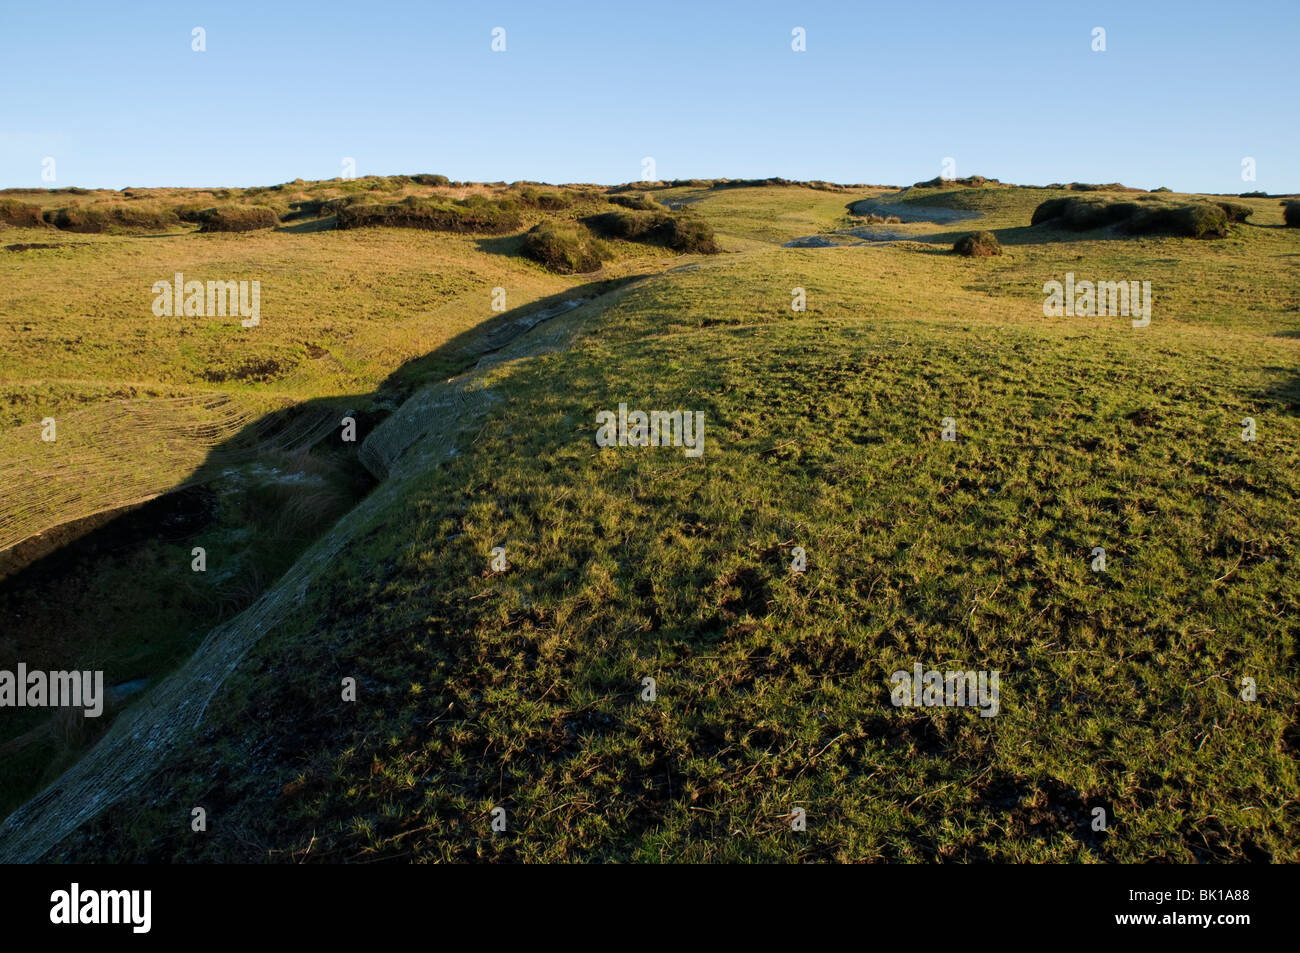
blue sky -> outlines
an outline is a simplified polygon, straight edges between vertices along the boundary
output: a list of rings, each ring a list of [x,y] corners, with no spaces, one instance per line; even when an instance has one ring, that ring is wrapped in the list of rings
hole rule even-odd
[[[439,172],[456,179],[615,183],[638,179],[648,155],[659,178],[778,176],[903,185],[939,174],[944,157],[954,158],[956,175],[980,174],[1012,182],[1092,181],[1209,192],[1300,192],[1300,1],[1068,2],[872,2],[618,3],[369,2],[72,3],[4,1],[0,23],[0,187],[42,187],[42,159],[55,158],[56,186],[244,186],[340,176],[344,157],[354,158],[358,175]],[[206,53],[191,50],[193,27],[206,30]],[[505,28],[506,52],[491,51],[492,29]],[[1106,52],[1092,52],[1092,29],[1106,29]],[[807,52],[791,50],[793,28],[806,30]],[[1257,181],[1242,181],[1242,158],[1255,159]]]

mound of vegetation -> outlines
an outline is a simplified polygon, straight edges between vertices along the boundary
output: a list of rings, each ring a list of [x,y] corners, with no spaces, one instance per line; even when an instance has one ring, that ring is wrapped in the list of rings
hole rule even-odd
[[[866,187],[860,184],[854,185],[833,183],[823,180],[811,180],[807,181],[789,180],[782,177],[770,177],[759,179],[732,179],[722,178],[714,179],[698,178],[676,179],[665,182],[644,182],[628,183],[612,187],[608,191],[612,193],[629,192],[638,189],[643,189],[649,185],[659,185],[671,188],[709,188],[717,190],[739,188],[782,187],[796,187],[822,191],[843,192]]]
[[[1138,188],[1125,186],[1121,183],[1116,182],[1103,184],[1073,182],[1062,187],[1066,189],[1072,191],[1092,192],[1097,191],[1116,191],[1133,193],[1138,192],[1143,192],[1144,190]]]
[[[47,222],[63,230],[81,233],[98,233],[117,228],[126,229],[154,229],[174,227],[179,224],[180,220],[175,210],[163,207],[123,203],[104,203],[85,206],[71,206],[45,211],[43,216]]]
[[[1300,200],[1288,200],[1282,203],[1284,208],[1284,221],[1287,227],[1300,227]]]
[[[421,185],[430,186],[446,187],[451,185],[451,181],[447,176],[439,174],[415,174],[410,176],[411,181]]]
[[[199,231],[205,233],[222,232],[244,232],[273,227],[279,224],[279,218],[272,209],[262,206],[242,206],[237,205],[206,209],[198,214],[197,219],[201,226]]]
[[[522,248],[523,254],[552,271],[562,274],[575,274],[593,271],[600,267],[601,262],[612,257],[612,252],[606,244],[593,236],[586,227],[578,223],[547,221],[537,225],[526,234]]]
[[[46,225],[39,206],[24,203],[10,199],[0,199],[0,223],[20,227],[42,227]]]
[[[954,243],[953,249],[956,253],[969,257],[988,257],[1002,254],[1002,248],[995,235],[988,231],[975,231],[963,236]]]
[[[378,226],[415,228],[462,233],[502,234],[521,227],[522,220],[515,206],[508,201],[493,201],[480,196],[472,196],[466,199],[451,202],[409,197],[395,204],[351,204],[337,207],[337,226],[342,229]]]
[[[1254,211],[1253,207],[1240,203],[1235,203],[1228,201],[1220,200],[1213,203],[1223,210],[1229,222],[1234,223],[1238,223],[1245,222]]]
[[[1190,237],[1223,237],[1228,234],[1229,214],[1220,205],[1202,202],[1192,203],[1172,203],[1149,197],[1142,201],[1113,201],[1097,197],[1063,197],[1047,200],[1036,207],[1031,218],[1031,224],[1082,231],[1114,226],[1128,234],[1165,234]]]
[[[573,203],[572,198],[568,195],[556,192],[544,192],[532,187],[523,187],[500,201],[508,203],[512,201],[524,207],[545,210],[561,210],[570,207]]]
[[[956,186],[976,187],[991,186],[1000,186],[1004,184],[995,178],[986,178],[982,176],[976,175],[967,177],[948,179],[937,176],[933,179],[915,183],[912,188],[940,188]]]
[[[706,221],[690,215],[628,209],[595,215],[583,221],[599,234],[609,238],[618,238],[640,243],[660,245],[684,253],[716,254],[720,251],[716,244],[713,229]]]
[[[664,207],[647,195],[620,195],[616,194],[608,196],[608,201],[623,208],[645,211],[659,211]]]

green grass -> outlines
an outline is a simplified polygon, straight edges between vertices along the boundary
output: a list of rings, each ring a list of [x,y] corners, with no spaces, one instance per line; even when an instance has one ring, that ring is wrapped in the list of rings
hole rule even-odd
[[[86,468],[87,492],[65,513],[25,499],[19,486],[3,486],[7,509],[33,503],[56,539],[72,540],[112,514],[206,472],[223,472],[191,417],[183,421],[197,436],[188,444],[139,431],[140,414],[77,415],[117,400],[153,401],[165,417],[170,399],[225,395],[251,420],[299,405],[380,419],[422,384],[443,379],[474,361],[480,332],[573,290],[647,265],[629,243],[598,277],[561,278],[513,253],[509,243],[484,247],[481,238],[398,229],[278,229],[239,234],[199,234],[193,222],[164,235],[68,233],[51,228],[5,228],[0,244],[50,246],[0,252],[0,453],[26,454],[39,440],[39,420],[55,417],[61,437],[41,466]],[[306,543],[354,503],[359,492],[345,472],[329,477],[342,495],[324,501],[310,485],[279,500],[261,500],[267,471],[287,464],[269,452],[220,482],[225,492],[210,522],[174,539],[115,541],[113,525],[74,558],[74,572],[41,564],[42,579],[11,577],[0,588],[0,663],[103,669],[109,682],[138,678],[156,680],[186,658],[209,628],[241,610],[288,568]],[[49,784],[111,721],[114,713],[57,739],[39,736],[49,721],[31,713],[0,720],[0,814]],[[180,271],[190,280],[259,280],[262,323],[246,330],[237,316],[159,317],[153,313],[153,284]],[[22,193],[33,205],[133,207],[134,200],[64,193]],[[219,196],[231,219],[254,213],[280,192],[256,189]],[[148,208],[200,205],[193,190],[139,190]],[[281,526],[279,509],[301,507],[315,498],[319,512],[303,526]],[[210,549],[215,569],[202,577],[191,573],[189,551],[196,544]],[[291,468],[333,467],[329,448],[309,459],[288,461]],[[553,193],[522,189],[523,201],[551,206]],[[36,471],[24,473],[24,488],[39,492],[47,481]],[[497,287],[505,289],[504,316],[493,309]],[[297,194],[330,197],[337,188],[313,188]],[[610,207],[592,199],[582,209]],[[79,420],[96,432],[79,433]]]
[[[725,251],[608,294],[546,326],[568,342],[483,372],[495,399],[483,424],[438,466],[427,468],[313,584],[296,614],[262,640],[226,684],[200,734],[167,758],[144,798],[109,807],[58,855],[79,860],[1175,861],[1300,861],[1296,654],[1300,332],[1292,261],[1300,250],[1271,199],[1221,241],[1079,235],[1028,226],[1033,206],[1061,191],[995,188],[939,192],[905,203],[979,211],[981,220],[908,226],[914,241],[867,247],[782,249],[784,240],[844,226],[849,202],[888,195],[775,188],[648,190],[658,201],[683,201],[712,224]],[[888,676],[913,664],[1001,672],[1001,713],[892,707]],[[1150,327],[1134,329],[1127,318],[1043,318],[1041,285],[1071,272],[1086,278],[1151,280],[1155,300]],[[705,412],[705,455],[692,460],[676,448],[597,448],[594,415],[618,406]],[[950,254],[956,236],[985,227],[1004,245],[1001,257],[973,261]],[[377,250],[395,241],[460,241],[443,236],[359,232]],[[194,804],[208,808],[210,833],[194,837],[186,822]],[[339,701],[341,678],[359,682],[356,704]],[[490,832],[493,807],[507,808],[509,831]],[[491,549],[506,546],[510,570],[492,572]],[[807,572],[790,572],[793,546],[807,550]],[[1093,546],[1107,549],[1107,572],[1090,571]],[[1238,697],[1243,675],[1259,683],[1255,702]],[[807,810],[807,832],[790,830],[792,808]],[[657,679],[657,701],[640,700],[644,677]],[[790,310],[792,288],[806,290],[807,311]],[[1108,811],[1108,831],[1090,828],[1096,806]],[[1257,421],[1257,441],[1240,440],[1245,416]],[[956,420],[957,441],[939,438],[946,417]]]
[[[1297,861],[1296,650],[1297,417],[1294,234],[1248,224],[1223,242],[1064,237],[1026,226],[1041,190],[990,190],[985,225],[1005,244],[1001,259],[968,261],[948,254],[950,226],[933,226],[918,243],[805,251],[761,245],[834,224],[854,196],[756,188],[715,192],[692,203],[736,253],[657,277],[572,316],[569,347],[500,365],[485,381],[499,398],[481,431],[418,481],[317,584],[292,622],[260,644],[230,683],[201,739],[165,764],[165,797],[108,810],[69,858],[735,861],[739,859],[864,861]],[[911,663],[1001,671],[1001,715],[891,707],[888,674]],[[1118,319],[1044,319],[1040,284],[1064,274],[1152,280],[1157,303],[1148,329]],[[706,411],[706,453],[696,461],[673,449],[597,449],[594,414],[618,405]],[[195,802],[209,806],[213,832],[195,840],[182,822]],[[344,674],[362,685],[356,706],[337,699]],[[511,831],[490,833],[492,807],[507,807]],[[510,570],[490,572],[490,548],[506,545]],[[807,572],[789,572],[793,546],[806,547]],[[1109,832],[1091,831],[1093,806],[1109,811]],[[807,290],[807,312],[789,311],[792,286]],[[1242,675],[1258,680],[1256,702],[1239,699]],[[807,810],[807,833],[790,832],[789,811]],[[1256,417],[1258,441],[1240,440],[1243,416]],[[1097,545],[1108,552],[1108,572],[1088,569]],[[640,701],[644,676],[658,680],[658,700]],[[943,417],[956,419],[958,441],[939,439]]]

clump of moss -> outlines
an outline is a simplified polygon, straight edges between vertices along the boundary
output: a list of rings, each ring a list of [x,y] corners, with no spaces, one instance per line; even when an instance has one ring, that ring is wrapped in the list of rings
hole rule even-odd
[[[523,254],[552,271],[563,274],[573,274],[590,272],[600,267],[601,262],[614,256],[606,244],[593,236],[587,228],[578,223],[545,221],[532,228],[525,236],[522,248]]]
[[[953,250],[958,254],[969,257],[988,257],[1002,254],[1002,248],[995,235],[988,231],[976,231],[963,236],[954,243]]]

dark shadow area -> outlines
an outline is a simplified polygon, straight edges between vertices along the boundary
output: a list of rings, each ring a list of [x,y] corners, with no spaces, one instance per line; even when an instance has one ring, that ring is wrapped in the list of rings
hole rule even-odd
[[[1294,415],[1300,415],[1300,369],[1276,367],[1268,367],[1264,370],[1279,374],[1279,378],[1272,384],[1262,389],[1257,396],[1261,399],[1277,405],[1285,412]],[[1300,329],[1282,333],[1278,336],[1300,337]]]
[[[482,237],[475,240],[475,245],[479,250],[489,254],[502,255],[519,255],[524,241],[524,233],[513,235]]]
[[[977,220],[985,217],[984,213],[978,211],[955,209],[938,206],[928,206],[918,203],[914,205],[901,202],[885,202],[878,198],[853,200],[845,206],[849,214],[858,216],[875,215],[886,217],[897,217],[902,224],[917,223],[944,224]],[[882,198],[892,198],[902,193],[895,193],[895,196],[886,196]]]
[[[282,224],[273,229],[274,231],[295,234],[303,234],[336,230],[337,216],[328,216],[323,218],[311,219],[304,221],[297,221],[290,218],[284,219]]]

